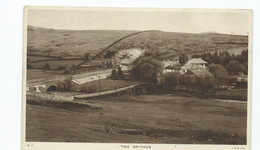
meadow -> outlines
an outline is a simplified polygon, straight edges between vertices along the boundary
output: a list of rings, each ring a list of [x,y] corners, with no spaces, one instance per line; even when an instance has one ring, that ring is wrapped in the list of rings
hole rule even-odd
[[[203,99],[164,95],[144,95],[140,96],[133,96],[111,97],[103,98],[92,100],[77,100],[73,102],[57,101],[50,101],[30,96],[27,96],[26,115],[26,141],[31,142],[81,142],[120,143],[151,143],[192,144],[236,144],[241,145],[246,144],[247,138],[247,103],[234,101],[230,102],[211,99]]]

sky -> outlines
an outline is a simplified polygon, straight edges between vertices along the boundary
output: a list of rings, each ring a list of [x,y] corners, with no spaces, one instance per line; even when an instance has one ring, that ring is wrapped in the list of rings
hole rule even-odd
[[[251,16],[249,11],[243,10],[220,10],[198,9],[131,9],[127,8],[113,9],[95,8],[81,9],[47,8],[27,9],[27,25],[39,27],[58,29],[77,30],[158,30],[172,32],[201,33],[214,32],[219,33],[241,35],[249,35],[251,24]]]

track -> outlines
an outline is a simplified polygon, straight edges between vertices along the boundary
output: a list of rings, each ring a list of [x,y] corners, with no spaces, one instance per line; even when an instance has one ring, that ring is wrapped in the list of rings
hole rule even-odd
[[[103,50],[93,57],[92,59],[95,59],[99,57],[100,55],[111,47],[118,43],[119,42],[131,36],[143,33],[150,32],[161,32],[163,31],[155,30],[148,30],[146,31],[142,31],[133,33],[123,37],[117,40],[103,49]]]

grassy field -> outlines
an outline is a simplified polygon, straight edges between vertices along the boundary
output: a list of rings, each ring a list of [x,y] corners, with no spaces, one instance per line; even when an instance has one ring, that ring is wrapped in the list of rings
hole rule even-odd
[[[232,97],[233,96],[237,97],[241,97],[245,99],[247,99],[247,93],[248,95],[247,90],[248,89],[231,89],[233,90],[218,91],[217,90],[216,95],[231,96]]]
[[[35,28],[28,26],[28,54],[36,54],[54,56],[58,56],[65,57],[70,56],[83,57],[85,53],[91,53],[92,55],[96,54],[104,48],[115,41],[119,38],[135,32],[136,31],[97,31],[93,30],[85,31],[61,30],[57,30],[41,28]]]
[[[73,103],[65,102],[44,101],[33,97],[27,97],[26,114],[26,141],[55,142],[87,142],[130,143],[150,143],[199,144],[246,144],[246,140],[247,104],[240,102],[226,102],[207,99],[202,99],[161,95],[135,96],[112,97],[102,99],[77,101]]]
[[[80,59],[78,60],[60,60],[56,59],[58,60],[51,60],[38,62],[34,63],[30,63],[33,67],[34,68],[44,68],[45,63],[46,64],[49,64],[51,70],[52,69],[56,69],[59,67],[57,66],[64,65],[68,68],[74,67],[73,66],[73,65],[75,66],[80,64],[84,61]]]
[[[46,78],[59,75],[63,74],[63,71],[48,70],[34,69],[27,69],[27,80],[31,80],[36,79]]]
[[[239,53],[243,50],[247,49],[248,43],[248,36],[242,36],[218,34],[197,34],[179,33],[155,31],[132,35],[131,36],[119,42],[107,50],[111,51],[115,51],[119,50],[133,47],[137,47],[146,48],[153,55],[158,58],[169,58],[173,57],[178,54],[185,53],[204,52],[210,50],[212,51],[217,50],[226,51],[230,51],[230,53]],[[29,25],[28,30],[28,54],[36,54],[48,56],[57,56],[66,57],[70,56],[79,57],[83,57],[85,53],[91,53],[92,56],[96,54],[117,40],[121,38],[137,31],[108,31],[110,30],[102,31],[96,31],[92,30],[86,31],[57,30],[31,27]]]

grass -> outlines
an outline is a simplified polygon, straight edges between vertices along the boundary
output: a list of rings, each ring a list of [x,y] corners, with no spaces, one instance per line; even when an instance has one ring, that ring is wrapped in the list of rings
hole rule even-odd
[[[43,78],[47,78],[53,76],[61,75],[63,72],[64,71],[47,70],[35,69],[27,69],[27,80],[39,79]]]
[[[134,96],[112,97],[102,99],[75,101],[73,103],[55,102],[50,102],[32,97],[27,97],[26,114],[26,141],[35,142],[91,142],[114,143],[160,143],[183,144],[246,144],[247,112],[247,104],[239,102],[228,102],[205,99],[159,95],[145,95],[141,96]]]
[[[105,47],[112,43],[119,38],[127,35],[135,31],[101,31],[103,30],[97,31],[92,30],[86,31],[78,31],[62,30],[58,30],[39,28],[34,29],[29,26],[28,29],[28,53],[33,54],[37,54],[55,56],[59,56],[64,57],[72,55],[73,56],[83,57],[85,53],[91,53],[92,55],[96,54],[100,51]]]
[[[82,59],[74,60],[62,60],[56,59],[58,60],[49,60],[33,63],[29,63],[35,68],[43,68],[43,67],[47,62],[49,65],[51,70],[52,69],[57,69],[58,66],[62,65],[66,65],[68,69],[69,68],[73,67],[73,65],[75,66],[82,63],[83,61]]]
[[[27,57],[27,61],[28,60],[31,62],[38,61],[47,60],[45,61],[49,60],[53,60],[54,58],[53,57],[39,56],[32,56],[28,55]],[[56,57],[56,59],[57,59],[57,58]]]
[[[245,99],[247,99],[247,89],[231,89],[233,90],[218,91],[217,90],[216,95],[220,95],[234,97],[232,96],[237,97],[241,97]]]

